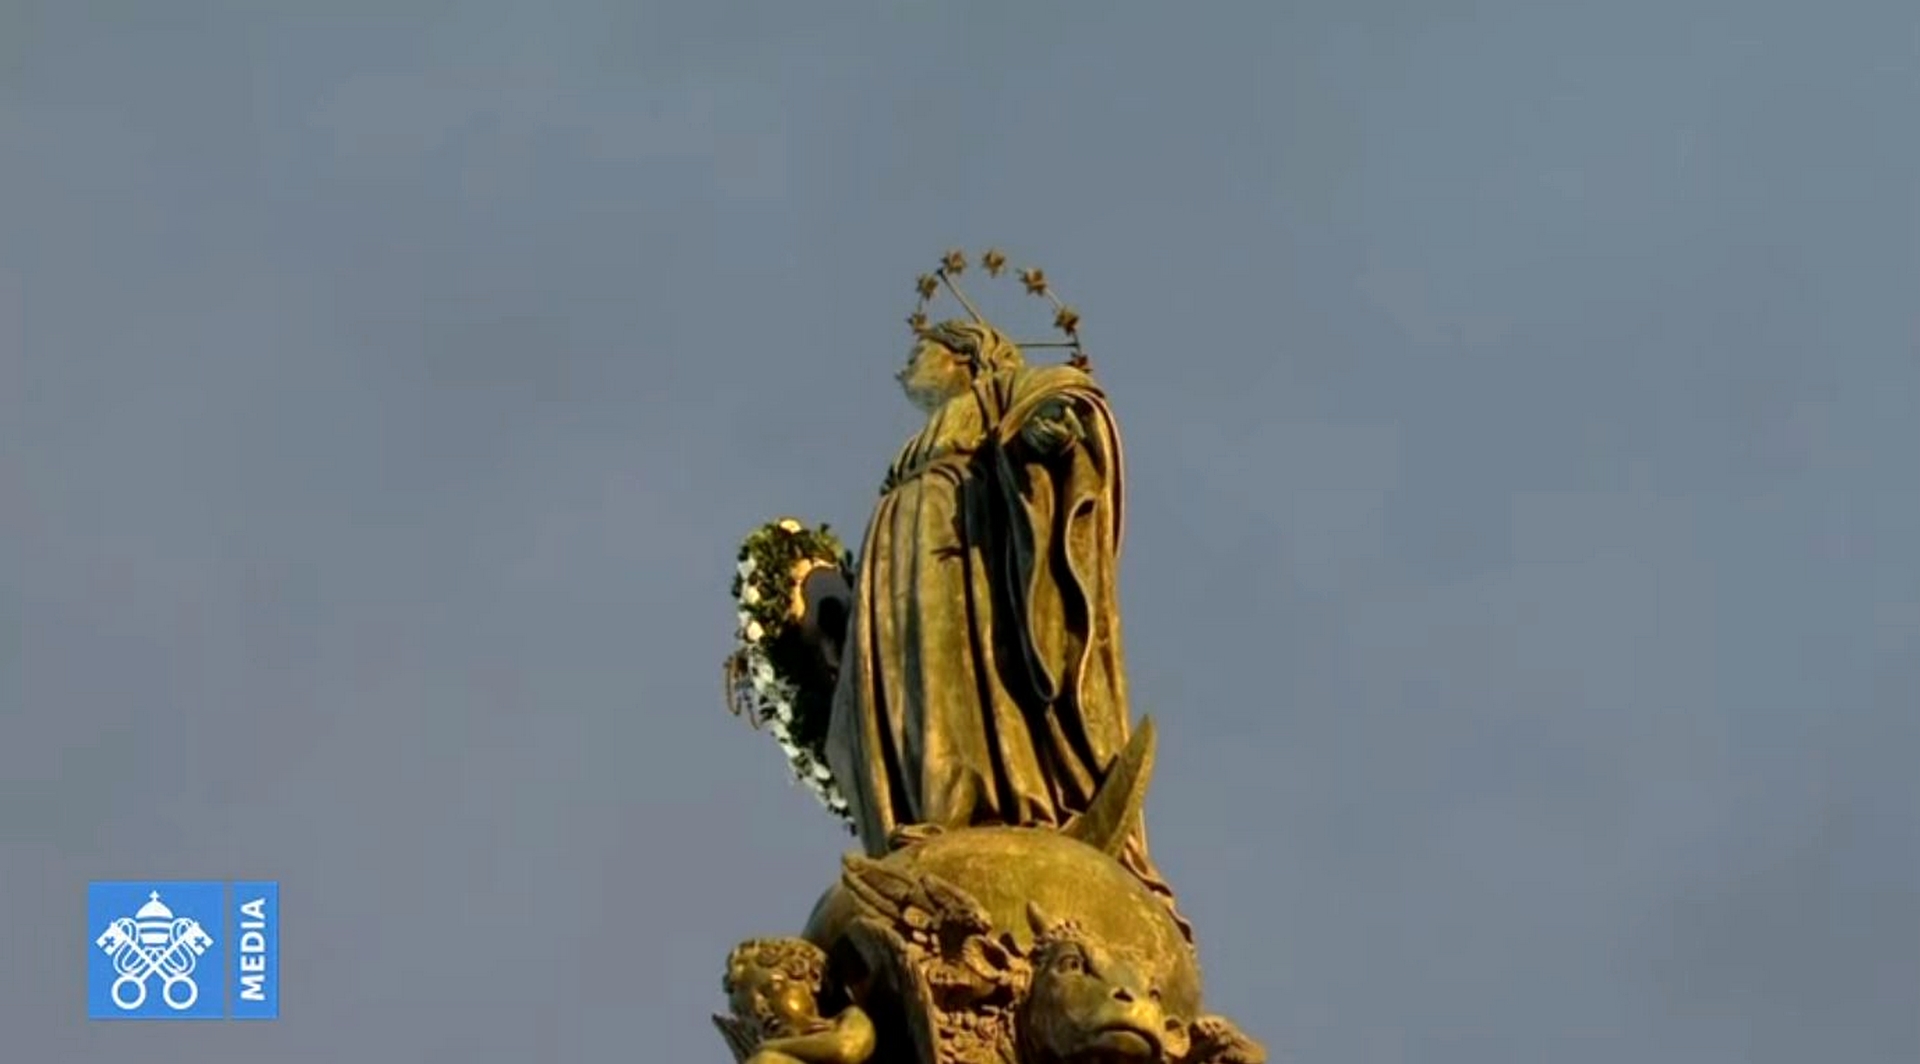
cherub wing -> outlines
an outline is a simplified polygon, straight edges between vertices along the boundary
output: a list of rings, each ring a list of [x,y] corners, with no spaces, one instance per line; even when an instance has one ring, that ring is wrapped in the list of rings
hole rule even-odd
[[[842,883],[864,913],[898,922],[902,920],[915,892],[914,877],[889,868],[878,861],[855,854],[849,854],[843,858]]]
[[[920,879],[921,898],[933,916],[936,929],[948,935],[986,935],[992,930],[991,919],[984,908],[968,893],[936,876],[927,875]]]
[[[846,934],[868,968],[903,1006],[915,1046],[916,1062],[936,1064],[941,1047],[977,1017],[979,1008],[1009,1006],[1020,982],[1017,958],[992,937],[990,916],[971,895],[934,875],[906,873],[857,855],[848,857],[842,881],[861,915],[851,923]],[[982,1030],[971,1032],[979,1037],[993,1037]]]
[[[903,873],[872,859],[850,854],[845,860],[842,882],[864,915],[895,925],[911,939],[923,939],[929,946],[941,942],[955,942],[970,935],[985,935],[992,929],[989,915],[968,893],[932,875]]]
[[[716,1014],[711,1017],[715,1026],[726,1041],[734,1057],[735,1064],[744,1064],[754,1052],[757,1046],[756,1030],[750,1024],[736,1017]]]
[[[910,945],[904,937],[881,919],[866,917],[857,920],[847,928],[847,938],[873,976],[876,984],[889,989],[901,1006],[913,1046],[913,1064],[940,1064],[938,1030],[941,1014],[933,998],[932,988],[925,976],[924,951]]]

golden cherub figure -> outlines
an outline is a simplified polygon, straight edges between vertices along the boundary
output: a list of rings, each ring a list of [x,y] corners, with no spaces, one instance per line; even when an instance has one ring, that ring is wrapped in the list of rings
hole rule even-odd
[[[723,983],[733,1015],[713,1018],[741,1064],[866,1064],[876,1049],[875,1029],[865,1012],[852,1004],[830,1019],[820,1016],[818,995],[825,976],[825,955],[819,948],[800,938],[749,939],[730,954]]]

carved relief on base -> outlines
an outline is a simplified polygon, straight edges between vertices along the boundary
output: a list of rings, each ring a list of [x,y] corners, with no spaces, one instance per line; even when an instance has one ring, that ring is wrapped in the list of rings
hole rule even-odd
[[[717,1019],[741,1063],[778,1064],[794,1061],[876,1064],[1264,1064],[1266,1053],[1225,1018],[1200,1012],[1198,967],[1190,947],[1167,948],[1175,931],[1148,920],[1124,877],[1098,874],[1109,856],[1070,838],[1042,830],[986,828],[943,834],[878,860],[849,856],[840,883],[820,902],[805,939],[778,940],[782,950],[815,958],[815,963],[782,969],[763,939],[736,950],[727,981],[735,1015]],[[1032,870],[1071,871],[1063,863],[1087,874],[1035,881]],[[955,871],[984,894],[984,899],[952,881]],[[1022,892],[1046,896],[1017,904]],[[1056,916],[1045,902],[1069,906]]]

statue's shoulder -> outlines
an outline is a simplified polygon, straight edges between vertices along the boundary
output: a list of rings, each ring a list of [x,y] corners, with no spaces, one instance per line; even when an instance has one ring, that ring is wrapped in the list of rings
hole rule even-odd
[[[1062,402],[1069,403],[1097,416],[1110,416],[1106,394],[1092,376],[1082,369],[1069,365],[1058,364],[1024,367],[1013,373],[1005,388],[1007,421],[1019,423],[1051,404]]]
[[[1054,393],[1068,391],[1082,391],[1100,395],[1105,394],[1090,373],[1083,369],[1066,363],[1026,366],[1015,372],[1014,385],[1016,395]]]

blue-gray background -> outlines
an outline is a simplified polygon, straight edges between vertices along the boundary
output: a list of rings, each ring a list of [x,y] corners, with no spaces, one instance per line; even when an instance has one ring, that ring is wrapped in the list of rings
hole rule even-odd
[[[0,755],[0,1055],[17,1061],[723,1061],[707,1019],[733,941],[797,926],[845,840],[784,776],[773,745],[719,708],[732,548],[754,523],[786,512],[857,529],[911,413],[893,389],[913,276],[949,244],[1002,242],[1074,298],[1132,447],[1133,512],[1123,591],[1137,695],[1165,726],[1151,814],[1157,853],[1199,926],[1215,1003],[1298,1062],[1910,1062],[1920,1055],[1920,850],[1913,771],[1920,744],[1920,311],[1920,15],[1910,2],[1084,4],[8,2],[0,5]],[[277,877],[285,890],[284,1019],[256,1025],[89,1025],[82,1017],[89,877]]]

